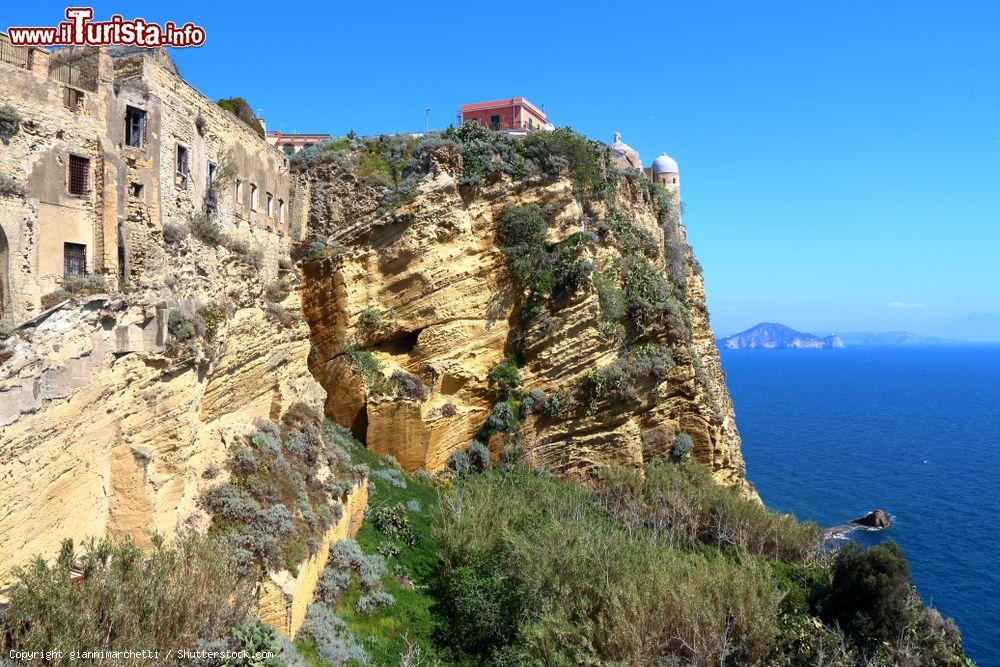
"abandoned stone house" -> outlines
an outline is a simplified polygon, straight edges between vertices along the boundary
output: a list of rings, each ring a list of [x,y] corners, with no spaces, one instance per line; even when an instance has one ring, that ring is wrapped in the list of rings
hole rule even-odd
[[[58,291],[66,279],[85,274],[105,275],[109,291],[126,287],[163,256],[164,226],[188,223],[193,215],[208,214],[232,237],[265,249],[287,244],[291,218],[289,163],[286,154],[185,82],[165,50],[77,47],[52,50],[15,47],[0,33],[0,117],[3,132],[0,136],[0,279],[0,326],[15,326],[42,312],[42,296]]]

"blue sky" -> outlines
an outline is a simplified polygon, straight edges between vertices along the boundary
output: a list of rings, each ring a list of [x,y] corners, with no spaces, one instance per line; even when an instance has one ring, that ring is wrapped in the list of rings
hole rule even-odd
[[[664,150],[680,162],[689,237],[704,268],[714,328],[724,334],[763,321],[780,321],[802,330],[903,329],[933,333],[937,325],[974,311],[1000,312],[1000,38],[1000,3],[899,1],[791,2],[549,2],[512,9],[493,3],[311,3],[243,1],[235,5],[178,0],[168,3],[94,2],[98,19],[116,12],[157,21],[195,22],[207,28],[206,46],[174,53],[183,74],[209,97],[245,96],[274,129],[364,134],[422,129],[424,107],[431,107],[431,127],[447,126],[462,102],[522,95],[545,107],[552,121],[608,141],[616,130],[649,161]],[[54,24],[62,17],[63,3],[4,3],[0,25]]]

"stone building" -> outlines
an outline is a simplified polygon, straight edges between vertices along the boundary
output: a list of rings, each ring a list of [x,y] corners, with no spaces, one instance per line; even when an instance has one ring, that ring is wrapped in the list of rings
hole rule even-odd
[[[108,291],[123,289],[163,258],[163,227],[189,223],[193,216],[208,215],[231,236],[253,247],[272,248],[287,243],[290,197],[288,156],[183,80],[165,50],[122,48],[71,47],[55,50],[11,46],[5,35],[0,35],[0,200],[0,325],[10,328],[42,312],[42,296],[58,291],[66,279],[86,274],[104,276]]]
[[[657,184],[661,185],[674,187],[679,190],[679,170],[677,162],[665,153],[661,153],[659,157],[655,159],[651,166],[645,170],[646,175]]]
[[[642,163],[639,154],[630,146],[622,141],[621,134],[617,132],[614,135],[614,141],[610,146],[611,158],[615,165],[622,168],[629,168],[642,171]]]

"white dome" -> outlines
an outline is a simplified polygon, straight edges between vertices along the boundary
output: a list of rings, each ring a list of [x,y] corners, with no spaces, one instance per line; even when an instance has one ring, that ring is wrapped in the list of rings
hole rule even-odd
[[[662,153],[659,157],[655,159],[652,165],[652,171],[654,174],[665,173],[679,173],[679,169],[676,161],[669,157],[666,153]]]
[[[638,153],[632,148],[621,140],[621,133],[615,133],[614,138],[614,142],[610,145],[611,157],[618,166],[642,170],[642,165],[641,160]]]

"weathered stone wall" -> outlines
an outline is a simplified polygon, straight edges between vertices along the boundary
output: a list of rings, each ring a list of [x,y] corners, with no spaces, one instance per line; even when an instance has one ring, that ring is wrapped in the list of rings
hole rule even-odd
[[[22,564],[37,555],[53,556],[65,536],[80,540],[90,535],[131,535],[144,544],[149,529],[168,534],[185,527],[207,528],[207,518],[196,505],[199,493],[211,482],[202,476],[208,468],[224,466],[231,442],[249,432],[256,418],[278,418],[293,402],[321,403],[325,395],[307,369],[308,329],[301,316],[296,281],[284,303],[268,304],[256,270],[225,248],[210,248],[190,239],[174,247],[160,271],[158,284],[145,285],[140,291],[62,309],[8,342],[11,358],[0,364],[0,468],[0,560],[10,565]],[[220,327],[208,357],[179,357],[164,349],[167,312],[173,309],[193,310],[208,303],[222,303],[230,313]],[[271,316],[276,307],[281,309],[282,319]]]
[[[356,485],[347,497],[341,519],[329,529],[318,552],[298,565],[296,577],[287,571],[271,572],[263,584],[258,603],[258,615],[261,620],[275,628],[287,638],[293,639],[304,622],[308,607],[312,603],[319,578],[326,565],[331,547],[337,541],[356,536],[364,519],[368,498],[367,478]]]

